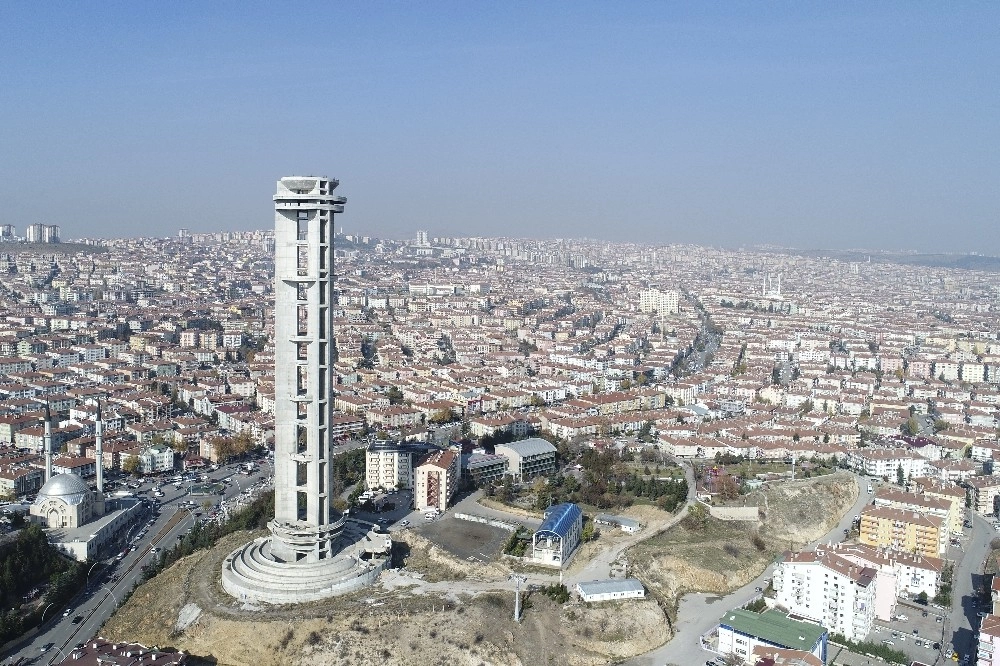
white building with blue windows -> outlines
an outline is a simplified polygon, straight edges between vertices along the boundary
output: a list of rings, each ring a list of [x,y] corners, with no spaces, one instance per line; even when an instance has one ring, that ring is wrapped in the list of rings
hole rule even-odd
[[[580,541],[582,530],[582,512],[578,505],[570,503],[551,505],[545,512],[543,522],[533,536],[530,559],[533,563],[561,568],[568,560]]]

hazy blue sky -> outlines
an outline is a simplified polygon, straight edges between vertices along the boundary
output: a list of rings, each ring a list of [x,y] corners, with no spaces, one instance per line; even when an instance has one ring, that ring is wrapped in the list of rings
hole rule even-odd
[[[0,3],[0,223],[61,223],[64,236],[174,235],[180,226],[197,231],[270,227],[274,181],[285,174],[324,174],[339,178],[349,204],[339,220],[347,232],[402,238],[423,227],[433,235],[576,237],[715,244],[774,243],[805,248],[863,247],[1000,253],[1000,2],[658,3],[416,2],[399,3],[33,2]]]

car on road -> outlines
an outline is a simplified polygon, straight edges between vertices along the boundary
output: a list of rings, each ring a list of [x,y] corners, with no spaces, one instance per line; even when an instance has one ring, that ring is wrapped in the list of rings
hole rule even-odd
[[[50,642],[45,644],[40,647],[40,652],[44,653],[45,652],[46,652],[54,646],[54,643]]]
[[[895,645],[894,641],[893,641],[889,639],[882,640],[882,644],[886,646],[891,646]]]
[[[72,624],[77,625],[75,624],[80,624],[83,620],[85,618],[81,615],[76,615],[72,620]]]
[[[405,520],[400,521],[400,525],[405,526],[409,525],[409,521],[404,519]]]
[[[69,616],[72,612],[72,609],[68,608],[64,610],[63,615],[64,618]]]
[[[759,593],[763,592],[763,588],[759,586],[757,587],[755,587],[755,592]]]

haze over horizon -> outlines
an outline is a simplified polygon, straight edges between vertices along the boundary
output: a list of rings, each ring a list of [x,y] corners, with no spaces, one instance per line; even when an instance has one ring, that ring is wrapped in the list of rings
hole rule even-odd
[[[349,205],[337,224],[350,233],[402,239],[424,228],[433,236],[583,237],[652,243],[887,249],[1000,255],[1000,150],[1000,3],[935,4],[663,3],[352,4],[309,8],[250,3],[94,4],[13,2],[0,7],[0,80],[4,81],[0,141],[0,224],[60,224],[65,238],[174,235],[181,226],[194,232],[270,228],[274,182],[282,176],[313,174],[339,178]]]

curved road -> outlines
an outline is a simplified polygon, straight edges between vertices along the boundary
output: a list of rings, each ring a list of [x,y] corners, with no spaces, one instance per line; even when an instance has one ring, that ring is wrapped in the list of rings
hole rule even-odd
[[[717,656],[700,648],[700,637],[716,626],[725,611],[742,606],[757,596],[756,587],[765,587],[764,581],[770,579],[774,567],[772,563],[754,580],[725,596],[699,593],[689,593],[682,598],[678,610],[674,637],[659,648],[625,662],[629,666],[662,666],[666,664],[677,664],[688,665],[704,663],[706,659]],[[810,543],[807,548],[823,542],[842,539],[844,529],[849,528],[855,515],[859,514],[862,508],[872,500],[873,495],[865,493],[865,481],[858,481],[859,497],[851,509],[846,512],[840,522],[823,537]]]

